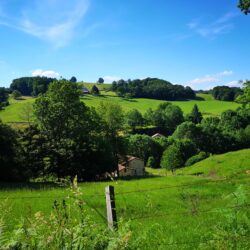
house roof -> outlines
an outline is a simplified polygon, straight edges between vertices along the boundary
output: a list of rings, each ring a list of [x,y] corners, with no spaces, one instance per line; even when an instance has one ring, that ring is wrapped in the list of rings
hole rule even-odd
[[[163,137],[163,135],[159,133],[157,133],[153,135],[152,138],[161,137]]]
[[[131,161],[135,160],[139,160],[143,161],[143,160],[137,157],[129,155],[127,155],[126,158],[126,160],[124,160],[118,164],[118,167],[123,166],[125,168],[126,168],[126,164]],[[119,170],[120,172],[120,169]]]
[[[120,172],[121,171],[127,168],[123,165],[122,164],[118,164],[118,168]]]

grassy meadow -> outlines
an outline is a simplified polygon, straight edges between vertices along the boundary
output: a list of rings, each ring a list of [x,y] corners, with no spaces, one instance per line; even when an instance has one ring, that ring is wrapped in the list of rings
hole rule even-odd
[[[101,101],[106,102],[111,102],[116,103],[121,105],[124,111],[128,111],[132,109],[138,109],[141,113],[145,113],[148,108],[156,109],[159,104],[166,101],[158,100],[141,98],[137,98],[129,99],[116,96],[114,92],[103,90],[108,87],[104,85],[98,85],[98,87],[102,89],[100,96],[89,95],[85,95],[80,99],[87,105],[93,107],[97,107]],[[172,103],[180,107],[185,114],[190,113],[195,103],[197,104],[200,110],[204,116],[212,115],[210,116],[216,116],[220,114],[224,111],[228,109],[235,109],[241,105],[234,102],[230,102],[214,100],[212,96],[207,94],[198,94],[197,100],[177,101],[172,101]],[[20,100],[14,100],[10,97],[10,105],[0,112],[0,118],[3,122],[10,123],[21,122],[25,122],[24,116],[22,115],[24,107],[29,103],[33,103],[35,99],[30,97],[24,97]],[[89,89],[92,84],[88,83],[89,84],[84,83],[84,86],[88,87]]]
[[[92,216],[97,223],[104,224],[106,215],[105,204],[104,187],[108,185],[114,185],[116,194],[116,205],[118,218],[130,224],[134,240],[146,238],[139,243],[138,249],[212,249],[204,238],[214,237],[219,229],[231,225],[228,215],[232,216],[237,212],[240,220],[240,213],[249,214],[249,207],[239,205],[237,198],[237,190],[240,186],[243,191],[238,196],[245,196],[245,201],[249,206],[250,198],[250,149],[213,156],[190,167],[178,171],[173,175],[165,170],[157,170],[149,169],[149,176],[141,179],[121,180],[111,182],[83,183],[79,185],[81,193],[80,197],[85,201],[85,213]],[[53,184],[34,183],[30,184],[8,184],[1,183],[0,190],[0,197],[1,203],[6,203],[9,210],[7,227],[12,228],[17,225],[21,217],[28,218],[38,211],[49,214],[54,200],[60,201],[65,199],[69,205],[74,206],[72,200],[68,197],[72,195],[69,187],[60,187]],[[224,234],[230,236],[232,228],[228,232],[223,230]]]

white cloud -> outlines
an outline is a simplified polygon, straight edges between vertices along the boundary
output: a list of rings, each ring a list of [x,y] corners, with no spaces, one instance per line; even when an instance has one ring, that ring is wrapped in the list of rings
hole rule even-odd
[[[195,84],[210,83],[215,83],[220,81],[219,79],[212,76],[207,75],[207,76],[202,77],[200,78],[196,78],[190,81],[191,84]]]
[[[57,78],[61,75],[59,73],[52,70],[45,70],[37,69],[33,71],[32,72],[32,76],[36,76],[47,77],[53,78]]]
[[[237,83],[234,81],[232,81],[227,84],[223,83],[223,78],[233,75],[233,71],[231,70],[226,70],[213,74],[209,74],[202,77],[198,77],[188,82],[187,85],[188,85],[195,89],[209,89],[215,87],[213,86],[222,85],[228,85],[229,87],[230,83],[232,87],[234,85]]]
[[[103,78],[106,83],[112,83],[113,81],[117,81],[121,79],[121,77],[115,76],[104,76]]]
[[[216,20],[205,25],[200,22],[196,21],[193,21],[187,24],[188,28],[203,37],[208,37],[212,38],[219,35],[229,33],[234,28],[234,24],[230,21],[234,18],[238,16],[238,13],[234,12],[231,12],[227,13]]]
[[[34,0],[28,7],[23,6],[23,10],[20,10],[20,15],[14,18],[10,17],[2,17],[0,20],[0,25],[8,26],[8,27],[16,29],[31,35],[50,42],[56,47],[61,47],[67,45],[73,37],[75,33],[75,29],[85,15],[89,7],[89,0],[44,0],[42,1],[38,0]]]
[[[231,87],[241,87],[242,84],[238,81],[237,80],[233,80],[233,81],[227,83],[224,85]]]
[[[233,74],[233,71],[231,70],[227,70],[217,73],[217,76],[228,76]]]

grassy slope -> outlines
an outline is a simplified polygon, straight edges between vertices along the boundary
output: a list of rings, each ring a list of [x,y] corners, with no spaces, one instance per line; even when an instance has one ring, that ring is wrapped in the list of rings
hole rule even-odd
[[[117,181],[110,183],[101,182],[97,183],[87,183],[79,184],[82,192],[82,197],[87,203],[86,209],[95,219],[99,223],[104,223],[102,219],[95,210],[88,209],[91,206],[97,209],[99,213],[105,217],[105,206],[104,187],[109,184],[115,185],[116,195],[116,203],[118,218],[123,218],[125,222],[136,217],[146,217],[131,221],[132,230],[135,235],[142,235],[147,230],[151,231],[145,240],[143,249],[158,249],[150,245],[164,241],[168,243],[172,240],[173,242],[194,241],[199,240],[213,231],[215,225],[225,222],[224,214],[230,212],[230,209],[222,212],[218,209],[234,206],[232,199],[225,198],[230,194],[236,190],[239,185],[242,185],[248,195],[248,204],[250,200],[250,186],[249,188],[250,174],[245,170],[250,170],[250,149],[211,157],[193,166],[177,172],[177,175],[173,176],[169,173],[165,176],[156,176],[138,180],[122,181]],[[20,185],[7,185],[2,184],[0,191],[0,198],[9,197],[8,202],[12,208],[9,218],[9,226],[12,227],[16,220],[22,216],[29,216],[36,211],[42,211],[48,214],[55,199],[61,200],[70,194],[69,189],[53,187],[48,188],[43,184],[29,185],[21,187]],[[192,214],[193,209],[198,209],[198,211],[205,211],[213,209],[213,212]],[[162,247],[161,249],[187,249],[186,246],[178,245],[179,246],[167,248]],[[197,172],[205,172],[205,176],[200,176],[190,175]],[[206,174],[211,173],[216,167],[217,175],[212,175],[206,176]],[[193,245],[191,249],[197,249],[197,245]],[[184,184],[187,186],[181,187],[176,187]],[[146,193],[139,190],[147,190]],[[227,177],[219,179],[218,176],[223,177]],[[172,188],[166,188],[170,186],[175,186]]]
[[[133,99],[129,99],[118,97],[112,92],[102,91],[102,95],[100,96],[85,95],[82,99],[88,106],[96,107],[101,101],[105,101],[117,103],[121,105],[125,111],[135,108],[143,113],[149,108],[156,109],[158,105],[165,101],[151,99],[137,98]],[[213,99],[210,95],[202,94],[197,94],[205,100],[173,101],[172,103],[179,106],[183,111],[185,113],[189,113],[192,109],[195,103],[199,108],[204,115],[218,115],[224,111],[228,109],[235,109],[240,106],[236,103],[219,101]],[[16,101],[11,100],[11,105],[4,110],[0,112],[0,118],[5,122],[21,122],[23,121],[20,115],[22,111],[23,106],[28,102],[33,102],[35,99],[24,99],[26,100]]]
[[[214,155],[202,161],[197,163],[192,166],[178,171],[178,173],[186,174],[190,174],[201,173],[206,176],[215,175],[222,177],[229,176],[237,175],[239,171],[244,174],[244,171],[246,171],[250,170],[250,150],[248,149],[244,149],[246,150],[242,150],[234,152],[230,152],[225,154],[219,155]]]

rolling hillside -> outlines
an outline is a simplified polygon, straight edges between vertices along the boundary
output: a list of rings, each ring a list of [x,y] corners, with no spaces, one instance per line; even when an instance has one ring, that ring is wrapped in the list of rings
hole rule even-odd
[[[94,107],[98,106],[101,101],[118,103],[123,107],[124,111],[128,111],[134,108],[138,110],[143,113],[149,108],[156,109],[159,104],[165,102],[161,100],[148,99],[140,98],[141,99],[136,98],[132,99],[122,98],[115,95],[115,93],[106,90],[102,91],[100,96],[86,95],[81,98],[86,105]],[[203,114],[204,115],[210,115],[214,116],[218,115],[224,111],[228,109],[236,109],[240,105],[233,102],[226,102],[222,101],[214,100],[211,95],[203,94],[198,94],[198,97],[200,97],[200,100],[177,101],[172,101],[172,103],[179,106],[183,111],[186,114],[190,112],[196,103]],[[21,114],[24,106],[28,103],[32,103],[36,99],[28,97],[24,97],[23,100],[15,101],[17,100],[10,99],[10,105],[4,110],[0,111],[0,119],[4,122],[25,122]],[[92,84],[83,84],[87,87],[90,88]],[[106,86],[101,85],[103,89]]]
[[[140,239],[140,249],[218,249],[231,241],[229,240],[224,241],[224,236],[231,237],[230,231],[226,231],[230,223],[228,215],[233,216],[237,210],[237,217],[249,213],[243,202],[241,207],[234,208],[238,201],[232,195],[233,191],[236,195],[244,195],[244,202],[250,203],[250,189],[249,185],[250,177],[250,149],[210,157],[192,166],[178,171],[174,176],[169,172],[164,176],[155,175],[142,179],[136,179],[128,181],[119,180],[114,182],[80,183],[81,198],[84,202],[85,215],[90,214],[97,223],[105,223],[105,216],[106,212],[104,191],[104,187],[108,185],[114,185],[116,194],[116,207],[118,218],[123,220],[122,224],[129,221],[133,240]],[[38,211],[49,214],[54,200],[60,201],[66,199],[67,204],[75,203],[68,197],[71,195],[69,189],[42,183],[20,184],[0,184],[0,202],[5,200],[10,208],[8,216],[8,227],[12,228],[21,217],[30,216]],[[218,237],[220,245],[214,248],[213,241],[206,241],[206,248],[202,248],[204,239]],[[243,237],[240,242],[246,244]],[[197,172],[205,174],[197,176]]]

